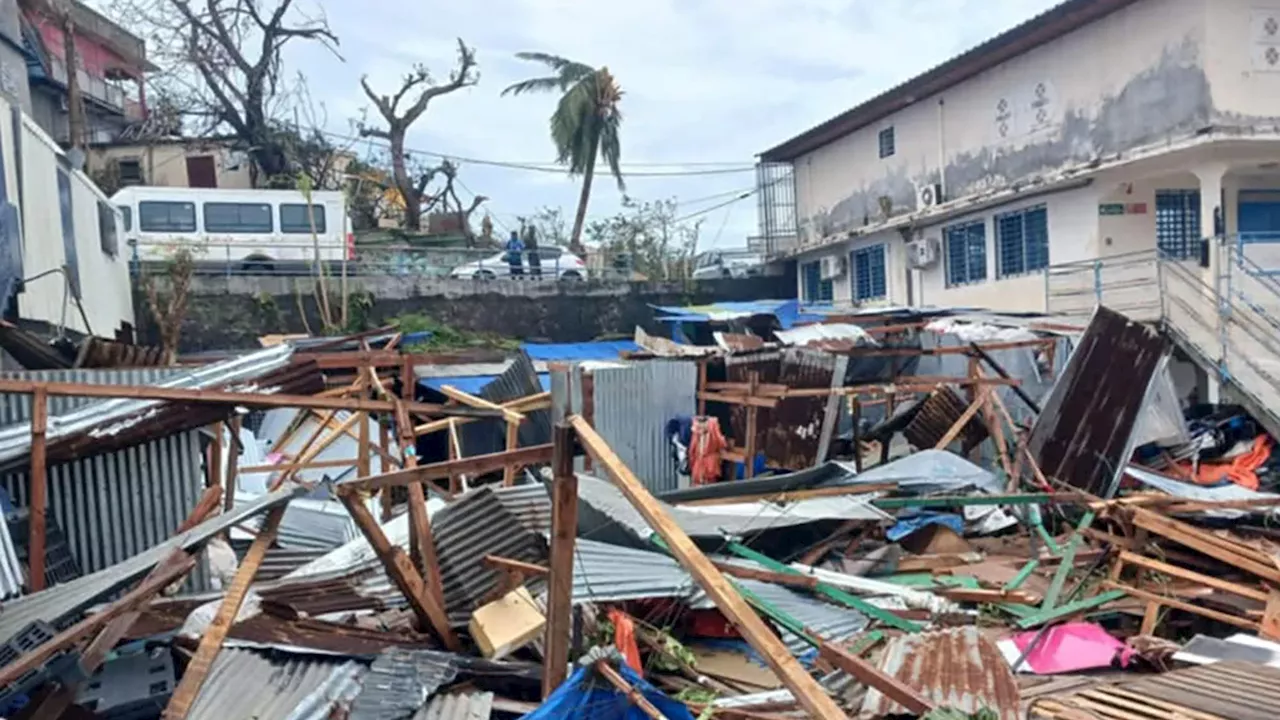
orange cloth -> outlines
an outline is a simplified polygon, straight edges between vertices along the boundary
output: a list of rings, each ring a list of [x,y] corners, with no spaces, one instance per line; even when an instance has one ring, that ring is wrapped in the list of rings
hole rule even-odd
[[[1193,476],[1192,464],[1188,462],[1177,463],[1184,477],[1189,477],[1199,485],[1213,485],[1226,480],[1251,490],[1258,490],[1259,482],[1256,471],[1266,463],[1270,456],[1274,443],[1269,435],[1261,434],[1254,441],[1250,450],[1226,462],[1202,462],[1195,471]]]
[[[623,655],[628,665],[643,675],[644,670],[642,666],[632,618],[628,614],[617,609],[610,609],[607,614],[615,629],[615,645]]]
[[[692,484],[696,486],[717,482],[720,478],[722,469],[722,461],[721,452],[727,447],[727,443],[721,431],[717,417],[697,417],[692,420],[689,454],[689,464]]]

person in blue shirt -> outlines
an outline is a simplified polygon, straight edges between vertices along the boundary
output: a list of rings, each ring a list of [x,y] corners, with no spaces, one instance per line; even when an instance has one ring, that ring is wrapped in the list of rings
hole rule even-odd
[[[506,257],[510,267],[510,273],[512,277],[523,276],[522,254],[525,249],[517,231],[512,230],[509,238],[505,246]]]

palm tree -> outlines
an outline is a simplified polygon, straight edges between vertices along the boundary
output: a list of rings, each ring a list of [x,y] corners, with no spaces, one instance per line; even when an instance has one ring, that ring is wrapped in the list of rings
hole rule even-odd
[[[621,191],[626,187],[619,167],[620,157],[619,130],[622,118],[619,107],[622,91],[607,67],[597,68],[557,56],[538,52],[516,53],[520,59],[542,64],[552,71],[552,75],[530,79],[507,87],[501,95],[517,95],[528,92],[559,92],[563,94],[550,120],[551,136],[557,150],[557,162],[568,167],[570,175],[583,175],[582,188],[570,239],[570,247],[576,253],[581,253],[581,239],[597,158],[602,154]]]

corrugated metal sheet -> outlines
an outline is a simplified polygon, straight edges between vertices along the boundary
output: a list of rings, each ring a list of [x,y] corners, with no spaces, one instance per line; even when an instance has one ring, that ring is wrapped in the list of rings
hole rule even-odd
[[[502,403],[543,392],[543,388],[534,365],[527,354],[520,351],[505,371],[498,376],[479,393],[479,397],[494,403]],[[462,427],[460,433],[464,457],[500,452],[505,448],[505,423],[500,420],[481,420]],[[548,443],[551,439],[551,414],[547,409],[525,413],[526,420],[519,425],[519,444],[523,447]]]
[[[904,437],[917,449],[932,449],[945,437],[952,427],[964,414],[970,403],[959,396],[957,392],[949,386],[943,386],[932,393],[920,404],[909,424],[903,430]],[[976,415],[965,424],[958,437],[962,442],[964,448],[974,448],[987,438],[988,431],[981,418]]]
[[[934,704],[972,715],[984,709],[994,713],[999,720],[1020,720],[1020,698],[1018,682],[997,647],[978,628],[966,627],[937,632],[901,635],[890,640],[884,650],[879,663],[880,670],[919,692]],[[911,714],[904,707],[888,699],[878,690],[869,688],[858,717],[871,718]]]
[[[48,510],[66,535],[72,552],[84,573],[95,572],[124,561],[170,538],[196,505],[204,489],[199,431],[188,431],[137,446],[51,467],[47,474]],[[28,506],[30,485],[28,472],[15,472],[0,476],[0,483],[19,506]],[[210,588],[203,561],[192,575],[191,587],[199,591]]]
[[[64,412],[50,412],[47,437],[51,444],[96,429],[105,434],[120,434],[139,422],[139,414],[144,411],[165,404],[159,401],[116,398],[93,401]],[[289,362],[292,351],[288,346],[281,346],[238,357],[147,384],[169,388],[210,388],[238,382],[247,382],[253,388],[252,380],[284,368]],[[0,429],[0,460],[10,460],[22,457],[28,452],[31,437],[29,420],[24,420]],[[122,371],[68,371],[80,372],[107,373],[97,377],[104,378]],[[155,372],[154,368],[123,372]]]
[[[84,383],[118,385],[156,385],[188,373],[188,368],[154,367],[142,367],[125,369],[83,369],[24,371],[0,371],[0,379],[12,380]],[[29,421],[31,414],[31,396],[24,394],[0,394],[0,427]],[[93,398],[62,396],[49,396],[48,401],[50,415],[60,415],[99,401]]]
[[[697,586],[688,573],[672,558],[662,553],[627,548],[583,538],[576,540],[573,576],[573,596],[575,603],[597,602],[602,603],[649,598],[691,598],[699,592]]]
[[[801,625],[813,633],[832,642],[839,642],[847,639],[866,629],[869,623],[868,617],[857,611],[837,606],[778,585],[755,580],[735,579],[735,583],[775,609],[799,621]],[[807,641],[785,629],[780,628],[783,640],[794,655],[805,655],[814,649]],[[715,607],[714,603],[700,590],[688,603],[694,608],[707,609]]]
[[[364,678],[364,687],[352,705],[348,720],[402,720],[413,715],[441,686],[453,680],[457,674],[457,667],[452,654],[429,651],[394,648],[385,651],[376,658]]]
[[[231,648],[224,648],[215,659],[208,676],[188,715],[186,720],[228,720],[232,718],[253,718],[257,720],[324,720],[341,714],[360,690],[360,682],[367,672],[363,665],[338,658],[313,655],[297,655]]]
[[[469,622],[471,613],[483,597],[496,588],[499,575],[481,562],[484,556],[490,554],[513,559],[542,564],[546,562],[546,541],[542,536],[529,530],[505,508],[491,488],[481,487],[459,498],[438,513],[432,522],[443,592],[451,622],[463,627]]]
[[[437,695],[414,716],[413,720],[487,720],[491,717],[494,694],[490,692],[476,692],[474,693],[456,693]]]
[[[827,419],[829,406],[839,413],[839,403],[832,404],[829,397],[802,397],[781,399],[774,408],[757,408],[756,447],[772,464],[797,471],[811,466],[817,462],[825,428],[834,423],[835,418]],[[827,389],[843,384],[843,368],[847,366],[847,359],[827,353],[799,348],[786,348],[780,352],[726,357],[725,364],[728,381],[740,383],[749,382],[751,372],[758,373],[760,383],[781,384],[798,389]],[[747,407],[734,405],[731,409],[731,436],[745,447],[748,422]]]
[[[678,489],[678,476],[670,456],[670,442],[664,435],[665,424],[671,417],[696,415],[697,364],[687,360],[652,360],[618,368],[599,369],[592,372],[594,387],[593,427],[652,493]]]
[[[1124,467],[1133,451],[1135,425],[1148,395],[1156,371],[1166,362],[1171,343],[1158,332],[1100,305],[1031,430],[1027,446],[1045,476],[1055,478],[1100,497],[1109,498],[1116,492]]]
[[[548,487],[537,482],[509,487],[491,487],[492,491],[507,511],[517,518],[520,523],[533,532],[543,534],[551,531],[551,503]]]
[[[1280,716],[1280,670],[1257,663],[1230,661],[1173,671],[1119,684],[1092,683],[1083,690],[1039,698],[1033,703],[1028,716],[1036,718],[1095,717],[1131,718],[1138,720],[1191,717],[1239,720],[1273,720]]]
[[[34,621],[41,620],[56,625],[144,575],[178,547],[191,550],[200,546],[210,538],[245,520],[288,501],[305,491],[301,488],[288,488],[262,497],[252,504],[239,507],[230,512],[217,515],[184,534],[170,539],[116,565],[35,594],[28,595],[6,604],[0,615],[0,642],[6,641]]]

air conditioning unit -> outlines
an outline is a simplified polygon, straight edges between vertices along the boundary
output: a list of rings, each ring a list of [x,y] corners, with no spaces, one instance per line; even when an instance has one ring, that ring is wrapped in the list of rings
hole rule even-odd
[[[934,237],[924,237],[907,244],[910,266],[914,269],[925,269],[931,267],[937,263],[939,258],[939,240]]]
[[[843,255],[824,256],[821,260],[821,276],[823,280],[828,280],[840,277],[845,272],[845,261]]]
[[[924,210],[934,207],[942,202],[942,188],[940,183],[929,183],[916,186],[917,206],[917,210]]]

